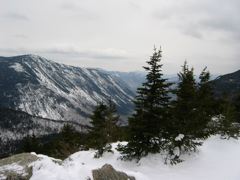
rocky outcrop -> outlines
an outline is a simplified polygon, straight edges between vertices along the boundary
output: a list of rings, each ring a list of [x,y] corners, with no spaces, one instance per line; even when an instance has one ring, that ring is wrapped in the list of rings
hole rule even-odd
[[[129,176],[125,173],[124,172],[116,171],[111,165],[107,164],[105,164],[105,165],[101,167],[103,168],[93,170],[92,173],[93,176],[93,180],[135,180],[135,178],[131,176]]]
[[[0,160],[0,180],[29,180],[32,175],[32,167],[29,165],[33,162],[39,159],[38,158],[36,155],[28,153],[24,153],[16,155],[7,158]]]

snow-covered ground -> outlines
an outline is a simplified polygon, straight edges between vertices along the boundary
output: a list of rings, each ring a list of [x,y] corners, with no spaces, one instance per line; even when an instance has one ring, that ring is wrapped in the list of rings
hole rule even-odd
[[[133,162],[125,162],[118,159],[120,155],[116,150],[114,154],[110,153],[106,153],[101,159],[93,159],[94,151],[81,151],[74,154],[60,164],[55,162],[50,158],[46,156],[42,156],[42,159],[34,163],[32,180],[86,180],[88,176],[92,179],[91,170],[98,168],[107,163],[112,165],[116,170],[125,172],[129,175],[133,176],[138,180],[240,180],[240,140],[236,140],[232,139],[228,140],[221,140],[219,137],[215,136],[208,139],[199,149],[199,151],[191,155],[187,155],[183,157],[185,161],[175,166],[168,165],[164,165],[163,157],[159,154],[155,155],[150,155],[142,159],[139,163]],[[116,143],[112,145],[116,147]]]

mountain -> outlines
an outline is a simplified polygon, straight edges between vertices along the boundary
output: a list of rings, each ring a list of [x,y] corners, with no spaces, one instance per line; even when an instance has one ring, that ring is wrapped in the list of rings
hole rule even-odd
[[[134,94],[127,84],[122,81],[121,79],[97,69],[75,67],[57,63],[35,55],[21,55],[23,56],[7,57],[0,57],[0,107],[1,107],[24,111],[32,115],[55,120],[60,120],[71,121],[83,124],[89,124],[89,117],[94,107],[97,103],[102,101],[105,102],[110,98],[115,102],[120,114],[125,115],[132,111],[132,101]]]
[[[22,139],[30,135],[34,135],[36,137],[43,137],[50,136],[59,132],[60,130],[66,123],[74,125],[75,128],[80,131],[84,131],[86,128],[80,124],[73,122],[60,121],[37,117],[30,115],[25,112],[18,111],[4,108],[0,108],[0,158],[11,153],[13,153],[17,151],[21,145],[22,143]]]
[[[75,122],[64,121],[60,120],[53,120],[39,117],[33,116],[25,112],[9,109],[4,108],[0,108],[0,115],[1,119],[0,124],[0,137],[2,141],[15,140],[19,140],[28,135],[34,134],[36,137],[40,136],[57,133],[66,123],[71,124],[73,124],[76,129],[80,131],[86,127],[82,125]]]
[[[103,71],[115,77],[119,78],[127,84],[134,93],[136,93],[137,88],[141,86],[145,81],[146,79],[146,75],[147,73],[143,71],[135,71],[129,72],[111,71]],[[164,75],[164,78],[168,79],[169,82],[174,83],[178,82],[178,76],[174,74],[166,74],[168,75]]]
[[[117,78],[119,78],[127,84],[134,93],[136,93],[137,88],[145,81],[146,73],[141,71],[126,72],[114,71],[103,71]]]
[[[224,95],[228,95],[231,99],[235,99],[239,94],[240,96],[240,70],[237,71],[229,74],[228,74],[220,76],[214,80],[212,81],[214,89],[215,95],[218,97],[222,97]]]

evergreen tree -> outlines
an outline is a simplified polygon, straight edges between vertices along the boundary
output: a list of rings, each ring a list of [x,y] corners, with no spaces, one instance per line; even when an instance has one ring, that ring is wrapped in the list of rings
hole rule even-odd
[[[119,120],[119,114],[118,116],[116,106],[111,99],[110,101],[109,99],[105,115],[106,116],[105,125],[105,133],[106,141],[109,143],[114,142],[118,140],[119,140],[119,126],[118,128],[117,124]]]
[[[64,159],[68,157],[70,155],[80,150],[86,150],[87,135],[84,133],[79,132],[75,129],[73,125],[69,124],[65,124],[62,128],[59,133],[45,136],[39,137],[39,139],[41,143],[41,147],[39,151],[39,153],[43,154],[60,159]]]
[[[65,124],[62,129],[61,128],[60,135],[61,141],[68,143],[72,146],[78,146],[79,148],[78,137],[79,139],[79,134],[73,126],[69,124]]]
[[[198,125],[199,125],[197,114],[197,85],[194,76],[194,72],[193,68],[189,69],[186,61],[183,66],[182,71],[178,74],[179,80],[178,86],[176,90],[176,101],[173,102],[173,114],[174,116],[171,122],[171,142],[169,142],[167,149],[169,153],[169,159],[171,163],[176,163],[181,161],[179,157],[181,153],[194,150],[195,151],[197,146],[202,144],[198,141],[198,134],[201,130]],[[178,149],[178,153],[175,154],[176,149]]]
[[[71,125],[69,124],[65,124],[61,130],[57,138],[55,139],[51,145],[51,148],[49,149],[50,153],[54,154],[54,156],[55,156],[62,159],[79,150],[82,144],[82,142],[81,144],[83,136],[81,133],[77,132],[75,128]]]
[[[237,95],[235,101],[234,99],[234,104],[236,112],[236,119],[239,124],[240,122],[240,91]]]
[[[118,149],[122,154],[122,158],[127,160],[134,159],[138,160],[149,153],[155,153],[160,151],[163,144],[163,138],[167,135],[165,126],[168,122],[168,117],[169,99],[168,93],[170,84],[165,81],[167,80],[163,78],[162,69],[161,59],[162,55],[161,56],[162,51],[155,48],[153,54],[147,62],[148,66],[144,67],[147,72],[146,78],[146,82],[141,85],[143,86],[137,89],[137,95],[135,101],[135,111],[133,115],[129,119],[128,144],[125,146],[119,146]]]
[[[198,84],[197,97],[196,101],[197,105],[197,121],[198,131],[195,132],[195,136],[196,136],[199,138],[206,138],[210,136],[210,135],[214,133],[212,128],[209,126],[213,115],[214,115],[214,99],[213,92],[210,81],[210,72],[205,69],[207,68],[204,68],[199,77],[200,81]]]
[[[60,136],[58,142],[57,142],[59,146],[62,146],[60,154],[64,154],[62,155],[73,153],[80,148],[80,144],[81,134],[78,132],[76,130],[73,126],[69,124],[65,124],[61,130],[60,132]]]
[[[239,125],[236,121],[236,110],[232,103],[227,99],[226,98],[224,102],[222,105],[222,113],[218,116],[219,124],[218,128],[218,132],[221,136],[221,138],[225,139],[234,138],[238,138],[240,132]]]
[[[23,147],[22,147],[24,152],[36,152],[36,153],[40,152],[41,146],[40,142],[39,142],[38,138],[36,138],[35,134],[31,134],[33,135],[28,135],[28,136],[24,138],[23,143]]]
[[[104,152],[107,151],[111,151],[111,144],[109,143],[116,141],[117,139],[117,130],[118,132],[117,122],[119,121],[119,117],[117,114],[117,112],[115,104],[110,100],[109,100],[107,105],[103,103],[100,103],[96,108],[93,113],[91,117],[91,122],[92,126],[89,129],[89,146],[97,150],[97,152],[95,155],[96,158],[101,157]]]

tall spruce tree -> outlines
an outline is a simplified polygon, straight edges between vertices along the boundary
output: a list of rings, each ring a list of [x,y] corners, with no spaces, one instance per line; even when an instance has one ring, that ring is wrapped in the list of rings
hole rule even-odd
[[[187,62],[185,62],[182,68],[182,72],[178,73],[179,79],[178,86],[176,92],[176,100],[173,104],[173,112],[174,116],[171,122],[172,129],[171,134],[172,132],[172,141],[169,147],[170,147],[169,152],[171,156],[172,154],[171,160],[176,161],[174,162],[179,162],[179,157],[182,152],[187,151],[196,150],[196,147],[202,143],[196,141],[198,138],[196,132],[201,131],[198,126],[197,109],[197,85],[194,76],[194,72],[193,68],[190,69],[187,64]],[[178,147],[179,153],[174,157],[173,151]]]
[[[166,123],[168,123],[168,117],[169,99],[168,93],[170,84],[165,81],[167,80],[163,78],[162,69],[161,59],[162,55],[162,51],[155,48],[153,54],[147,62],[148,66],[144,67],[147,72],[146,78],[146,82],[143,83],[141,87],[137,89],[137,95],[135,101],[135,111],[133,115],[129,118],[129,122],[128,143],[126,146],[119,146],[118,150],[121,152],[123,159],[129,160],[134,159],[138,160],[149,153],[155,153],[160,151],[163,144],[162,139],[167,135],[166,130]]]
[[[117,139],[117,133],[118,129],[117,124],[119,120],[119,115],[118,117],[116,108],[115,104],[111,101],[113,100],[109,100],[107,104],[101,103],[97,105],[91,117],[91,122],[92,126],[89,129],[89,146],[97,150],[96,154],[95,155],[96,158],[101,157],[104,152],[107,151],[111,151],[111,144],[109,143],[116,141]]]
[[[201,73],[199,77],[200,81],[198,84],[197,97],[196,101],[197,105],[197,121],[198,131],[195,132],[195,136],[196,136],[199,138],[206,138],[210,136],[210,135],[214,133],[212,128],[209,125],[213,115],[214,115],[214,97],[212,87],[210,81],[210,72],[206,70],[208,69],[205,67]]]

